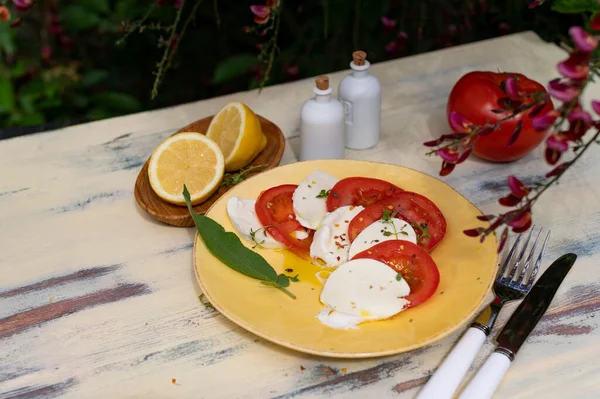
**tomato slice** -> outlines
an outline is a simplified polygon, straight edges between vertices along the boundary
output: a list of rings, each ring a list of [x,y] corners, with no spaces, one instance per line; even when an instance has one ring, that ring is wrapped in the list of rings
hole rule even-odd
[[[408,308],[416,306],[431,297],[438,287],[440,279],[439,271],[432,257],[421,247],[408,241],[398,240],[389,240],[380,243],[354,256],[352,259],[368,258],[376,260],[384,263],[402,275],[410,287],[411,292],[405,299],[410,301]]]
[[[279,242],[285,245],[292,251],[304,259],[310,259],[310,246],[312,242],[314,231],[304,227],[297,221],[293,208],[293,202],[292,197],[297,185],[287,184],[273,187],[261,193],[256,202],[255,209],[258,219],[272,237]],[[297,232],[309,234],[306,238],[300,239],[296,238]]]
[[[442,239],[446,231],[446,221],[442,213],[436,205],[430,200],[424,196],[413,192],[404,191],[384,198],[366,208],[361,212],[350,222],[348,236],[351,243],[361,231],[375,221],[382,218],[385,210],[389,210],[390,214],[411,224],[417,236],[417,244],[430,252]]]
[[[384,180],[362,177],[350,177],[338,181],[331,190],[327,199],[327,206],[329,213],[340,207],[353,205],[355,206],[360,205],[366,207],[387,196],[403,191],[402,189]]]

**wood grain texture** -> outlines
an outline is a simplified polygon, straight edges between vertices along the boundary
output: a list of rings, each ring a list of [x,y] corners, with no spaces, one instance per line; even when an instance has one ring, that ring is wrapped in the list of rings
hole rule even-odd
[[[149,158],[141,169],[135,184],[134,192],[137,203],[142,209],[160,221],[178,227],[189,227],[195,225],[186,207],[172,204],[160,198],[152,189],[148,175]],[[251,171],[246,174],[248,178],[263,171],[271,169],[279,164],[285,148],[285,139],[282,132],[276,125],[262,117],[258,116],[262,130],[267,140],[267,144],[263,150],[247,167],[264,165],[260,170]],[[230,186],[222,186],[205,201],[193,207],[198,214],[204,214],[212,204],[231,188]],[[205,133],[213,117],[211,116],[192,123],[182,128],[175,133],[192,132]]]
[[[203,115],[213,115],[230,100],[240,100],[281,128],[287,140],[281,164],[295,163],[299,142],[298,121],[301,104],[312,96],[313,78],[299,81],[158,110],[0,141],[0,320],[67,300],[93,299],[88,306],[32,326],[0,339],[0,398],[224,398],[412,398],[463,332],[459,331],[424,349],[374,360],[333,360],[301,354],[275,346],[251,335],[200,303],[192,265],[193,228],[174,228],[158,221],[137,206],[133,190],[136,177],[154,148],[167,137]],[[578,260],[558,291],[548,311],[519,352],[493,399],[590,399],[600,397],[597,379],[600,374],[600,201],[598,149],[592,148],[564,178],[535,204],[534,223],[553,232],[541,270],[563,253],[576,252]],[[427,156],[421,143],[448,132],[444,106],[452,85],[465,73],[474,70],[519,71],[543,83],[559,76],[554,65],[567,57],[565,52],[527,32],[373,65],[370,69],[382,84],[381,140],[373,149],[346,152],[346,158],[380,161],[406,166],[437,177],[440,160]],[[541,147],[517,162],[495,165],[472,157],[443,179],[486,213],[501,211],[496,199],[508,193],[506,176],[512,173],[527,183],[549,171]],[[141,295],[112,295],[114,301],[96,302],[109,290],[140,283],[144,287]],[[494,349],[493,340],[487,340],[467,378]],[[500,329],[517,304],[506,305],[496,325]],[[333,91],[348,70],[328,74]],[[600,98],[600,85],[592,84],[584,102]]]

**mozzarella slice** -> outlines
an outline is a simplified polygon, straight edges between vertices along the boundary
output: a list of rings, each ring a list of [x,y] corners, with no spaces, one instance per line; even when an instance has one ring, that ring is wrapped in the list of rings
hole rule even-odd
[[[320,224],[315,233],[313,239],[310,249],[310,255],[314,263],[320,266],[336,266],[340,265],[348,260],[348,252],[350,247],[350,243],[348,237],[348,227],[351,220],[365,208],[359,206],[345,206],[337,209],[326,216]]]
[[[349,252],[349,259],[351,259],[357,254],[381,242],[389,240],[405,240],[416,244],[417,240],[415,231],[410,224],[403,220],[396,218],[392,218],[388,221],[378,220],[368,226],[355,238],[350,247]]]
[[[327,308],[315,316],[324,324],[334,328],[346,329],[355,327],[359,324],[368,321],[387,319],[404,310],[410,303],[404,298],[410,294],[410,288],[404,279],[395,271],[383,263],[372,259],[358,259],[346,262],[333,271],[326,281],[320,296],[320,300]]]
[[[299,223],[303,226],[312,229],[316,229],[327,214],[326,202],[327,198],[326,193],[340,180],[335,177],[327,173],[318,170],[306,176],[304,180],[300,182],[293,194],[293,208]]]
[[[255,205],[256,201],[251,199],[241,199],[235,196],[228,200],[227,207],[227,212],[229,217],[237,232],[246,240],[252,242],[261,246],[261,247],[275,249],[286,247],[277,241],[264,229],[257,216],[255,210]]]

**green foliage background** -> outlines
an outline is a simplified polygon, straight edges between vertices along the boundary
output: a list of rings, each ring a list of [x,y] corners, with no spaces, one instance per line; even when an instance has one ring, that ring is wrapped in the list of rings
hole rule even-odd
[[[157,97],[152,100],[150,95],[155,77],[153,73],[167,45],[168,31],[177,14],[173,0],[156,1],[124,0],[36,0],[33,8],[25,13],[12,13],[24,19],[18,27],[11,28],[8,22],[0,23],[0,129],[18,126],[70,123],[99,119],[178,104],[258,87],[267,66],[257,59],[260,45],[270,40],[270,33],[264,37],[247,31],[244,27],[256,27],[249,6],[261,0],[187,0],[181,12],[187,16],[197,5],[194,21],[179,42],[171,67],[165,74]],[[569,26],[583,23],[583,16],[600,8],[596,0],[557,0],[529,10],[527,0],[312,0],[300,1],[282,0],[281,29],[277,38],[278,52],[267,84],[274,84],[347,68],[351,52],[359,48],[367,51],[370,62],[377,62],[526,30],[533,30],[545,40],[558,42],[565,39]],[[147,15],[143,27],[135,29],[118,45],[127,30]],[[386,28],[381,21],[383,15],[397,22],[393,28]],[[397,43],[395,52],[385,51],[391,41]],[[406,40],[397,35],[405,32]]]

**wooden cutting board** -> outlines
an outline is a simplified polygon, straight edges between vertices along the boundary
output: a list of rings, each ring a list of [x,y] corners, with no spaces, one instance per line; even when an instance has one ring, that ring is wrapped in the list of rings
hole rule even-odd
[[[155,194],[151,187],[148,175],[149,158],[143,166],[137,178],[134,191],[136,201],[142,209],[160,221],[178,227],[190,227],[195,225],[186,207],[168,203]],[[263,117],[258,116],[263,132],[268,140],[264,150],[246,167],[264,165],[264,168],[246,173],[246,178],[273,168],[278,165],[282,157],[285,146],[285,139],[279,127]],[[194,206],[194,210],[203,215],[219,197],[228,191],[231,187],[221,186],[215,193],[204,202]],[[173,134],[185,132],[196,132],[205,134],[213,117],[211,116],[192,123]]]

